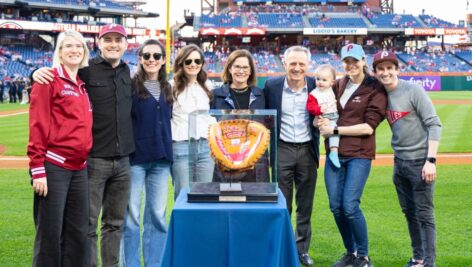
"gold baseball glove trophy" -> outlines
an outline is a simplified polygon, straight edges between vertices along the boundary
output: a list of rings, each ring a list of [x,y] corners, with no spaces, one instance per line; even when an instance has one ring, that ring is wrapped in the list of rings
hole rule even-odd
[[[190,189],[188,196],[188,202],[276,202],[278,192],[276,163],[271,167],[269,163],[272,155],[276,155],[277,144],[270,143],[276,132],[276,110],[211,110],[206,113],[202,111],[189,114],[189,133],[196,132],[191,129],[202,129],[202,122],[206,115],[214,118],[213,122],[207,124],[207,140],[210,154],[215,164],[212,181],[205,181],[194,179],[189,181]],[[201,152],[192,147],[189,154],[196,155]],[[191,161],[197,160],[197,156],[191,157]],[[198,176],[194,168],[193,172]]]
[[[209,126],[208,141],[212,157],[220,170],[224,172],[242,172],[253,168],[256,163],[266,151],[269,144],[270,136],[269,130],[262,124],[255,121],[243,119],[235,119],[222,121],[213,124]]]

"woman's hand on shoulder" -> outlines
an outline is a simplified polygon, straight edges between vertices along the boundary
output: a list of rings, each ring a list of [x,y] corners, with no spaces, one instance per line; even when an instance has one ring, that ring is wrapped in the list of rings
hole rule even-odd
[[[36,82],[40,84],[48,84],[53,81],[54,77],[53,70],[53,68],[45,67],[41,67],[43,68],[40,68],[35,71],[34,72],[32,76],[34,82]]]

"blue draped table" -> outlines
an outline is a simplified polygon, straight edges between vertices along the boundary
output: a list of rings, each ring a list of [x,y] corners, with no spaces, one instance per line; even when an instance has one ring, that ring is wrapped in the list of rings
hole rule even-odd
[[[294,267],[299,266],[297,250],[289,214],[285,206],[285,200],[281,192],[278,193],[278,203],[187,203],[187,190],[182,190],[174,206],[172,213],[168,231],[167,243],[162,266],[175,267],[252,267],[256,266],[283,267]]]

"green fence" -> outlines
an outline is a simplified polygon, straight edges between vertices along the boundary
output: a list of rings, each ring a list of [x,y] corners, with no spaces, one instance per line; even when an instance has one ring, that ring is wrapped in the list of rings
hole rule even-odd
[[[457,91],[468,90],[472,90],[472,72],[470,76],[442,76],[441,79],[441,91]]]

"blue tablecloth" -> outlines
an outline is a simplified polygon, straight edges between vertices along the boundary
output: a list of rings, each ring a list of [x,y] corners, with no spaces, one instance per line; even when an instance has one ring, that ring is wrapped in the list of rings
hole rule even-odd
[[[182,190],[174,206],[171,217],[169,228],[165,253],[162,266],[177,267],[275,267],[292,267],[299,266],[298,256],[291,223],[283,195],[279,191],[277,203],[187,203],[187,191]]]

